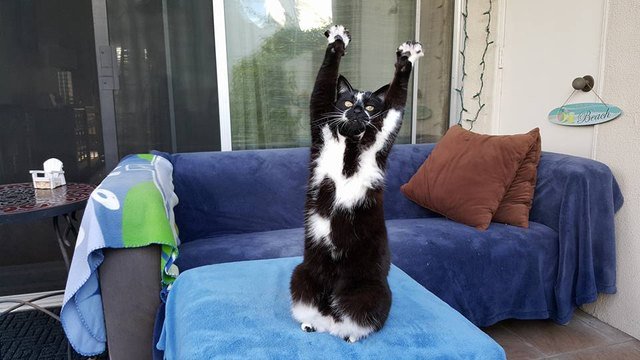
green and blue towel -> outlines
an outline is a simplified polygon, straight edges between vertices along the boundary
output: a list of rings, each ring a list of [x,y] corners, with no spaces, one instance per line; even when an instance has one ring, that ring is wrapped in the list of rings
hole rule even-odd
[[[173,263],[177,257],[179,241],[173,209],[179,200],[174,192],[172,176],[173,166],[168,160],[160,156],[148,154],[126,156],[120,163],[93,192],[87,203],[80,227],[69,275],[66,286],[61,316],[62,325],[73,348],[79,353],[85,356],[98,355],[106,350],[106,333],[102,302],[97,270],[104,258],[102,248],[133,248],[156,244],[161,245],[161,276],[164,293],[178,275],[178,269]]]

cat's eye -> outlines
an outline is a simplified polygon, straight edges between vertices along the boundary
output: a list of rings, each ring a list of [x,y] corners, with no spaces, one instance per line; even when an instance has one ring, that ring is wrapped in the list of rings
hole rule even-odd
[[[369,112],[370,112],[374,110],[374,106],[369,105],[365,107],[365,110]]]
[[[349,108],[353,106],[353,103],[350,101],[345,101],[344,105]]]

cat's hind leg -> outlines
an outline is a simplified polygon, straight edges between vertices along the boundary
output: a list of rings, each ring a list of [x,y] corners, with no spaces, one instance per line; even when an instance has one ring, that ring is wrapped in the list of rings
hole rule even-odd
[[[291,310],[293,318],[301,324],[301,329],[306,332],[328,332],[333,325],[333,319],[329,314],[330,310],[329,306],[329,302],[321,285],[308,269],[304,262],[295,268],[291,279],[290,288],[292,299],[292,306]]]
[[[334,316],[340,320],[335,320],[330,332],[331,334],[341,338],[348,342],[353,343],[382,328],[388,316],[391,304],[391,292],[385,279],[384,281],[376,282],[354,286],[345,287],[334,294],[331,305]]]

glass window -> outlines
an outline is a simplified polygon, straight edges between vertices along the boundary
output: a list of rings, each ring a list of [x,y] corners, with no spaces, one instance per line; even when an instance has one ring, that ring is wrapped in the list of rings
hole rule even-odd
[[[308,146],[310,142],[309,125],[309,96],[324,54],[325,42],[322,33],[330,24],[344,24],[350,29],[353,39],[341,64],[341,72],[357,89],[373,91],[390,82],[394,72],[395,50],[400,43],[415,38],[416,26],[416,0],[385,1],[381,0],[358,1],[264,0],[243,0],[239,1],[224,1],[225,20],[232,142],[233,149],[245,149]],[[450,68],[445,62],[450,62],[453,2],[445,1],[423,1],[421,20],[427,21],[438,16],[449,16],[448,20],[440,21],[439,25],[430,24],[427,28],[438,33],[427,37],[428,45],[437,51],[437,58],[424,60],[418,90],[417,137],[421,142],[440,136],[448,123],[448,103]],[[397,141],[404,144],[411,141],[413,85],[410,89],[403,125]],[[439,64],[429,77],[424,76],[434,61]]]

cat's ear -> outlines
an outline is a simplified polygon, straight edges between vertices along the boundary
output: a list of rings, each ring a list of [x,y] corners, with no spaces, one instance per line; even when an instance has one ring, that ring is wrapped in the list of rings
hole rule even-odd
[[[353,89],[351,85],[344,76],[340,75],[338,78],[337,85],[337,92],[338,96],[343,94],[345,93],[349,93],[353,92]]]
[[[378,98],[381,102],[384,102],[387,92],[390,86],[390,84],[387,84],[377,90],[372,94],[373,96]]]

